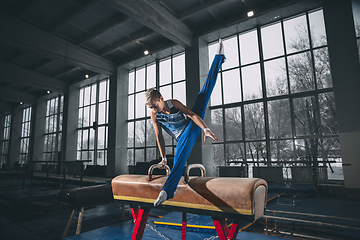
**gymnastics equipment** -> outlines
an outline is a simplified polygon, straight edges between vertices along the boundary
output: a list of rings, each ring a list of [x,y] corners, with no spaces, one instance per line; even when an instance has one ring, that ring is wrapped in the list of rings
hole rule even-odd
[[[248,178],[206,177],[206,172],[204,166],[200,164],[190,164],[185,171],[185,176],[181,178],[177,188],[175,197],[164,202],[162,206],[171,210],[183,212],[182,235],[182,240],[186,240],[186,213],[191,213],[211,216],[213,220],[218,236],[220,240],[230,239],[235,240],[240,227],[241,221],[255,221],[263,216],[266,202],[267,190],[267,181],[257,178]],[[166,180],[166,176],[160,175],[152,175],[153,169],[163,167],[157,163],[149,168],[148,175],[136,175],[126,174],[115,177],[112,181],[112,190],[114,199],[130,205],[135,225],[131,240],[141,240],[150,210],[160,191]],[[196,168],[201,168],[201,176],[197,177],[190,177],[190,170]],[[229,229],[225,218],[234,219],[231,228]],[[170,169],[167,166],[167,176]]]
[[[111,203],[114,201],[112,192],[112,188],[110,184],[101,184],[103,185],[98,185],[67,190],[63,190],[59,191],[58,196],[58,201],[63,204],[71,206],[73,210],[70,217],[62,236],[62,239],[66,237],[71,225],[75,212],[78,211],[79,213],[78,222],[76,231],[76,235],[80,234],[82,224],[82,220],[84,211],[84,207],[89,206],[93,206]],[[124,220],[125,218],[124,206],[122,206],[122,213]]]

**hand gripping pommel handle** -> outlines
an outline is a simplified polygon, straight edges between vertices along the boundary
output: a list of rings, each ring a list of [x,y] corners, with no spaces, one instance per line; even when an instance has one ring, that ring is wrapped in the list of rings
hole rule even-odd
[[[148,170],[148,181],[150,181],[154,178],[152,178],[152,173],[154,169],[159,168],[159,169],[165,166],[161,164],[153,164],[153,166],[152,164]],[[170,167],[167,165],[165,165],[166,172],[166,176],[168,176],[170,172]]]

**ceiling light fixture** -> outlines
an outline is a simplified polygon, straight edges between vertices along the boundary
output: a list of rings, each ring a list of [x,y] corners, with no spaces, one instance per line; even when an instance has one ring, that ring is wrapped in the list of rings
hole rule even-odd
[[[144,55],[148,55],[149,53],[148,49],[147,51],[146,49],[144,52]]]
[[[48,89],[47,94],[50,94],[50,91]]]
[[[254,12],[253,11],[249,11],[247,14],[248,17],[252,17],[254,14]]]
[[[86,73],[85,78],[88,79],[89,77],[88,73],[87,75]]]
[[[22,105],[23,104],[20,100],[20,105]]]

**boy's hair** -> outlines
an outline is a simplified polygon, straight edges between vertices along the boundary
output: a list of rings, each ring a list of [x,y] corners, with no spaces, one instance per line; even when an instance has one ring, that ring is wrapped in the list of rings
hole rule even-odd
[[[145,105],[149,104],[150,103],[152,99],[158,99],[162,96],[159,91],[158,91],[154,88],[150,88],[152,89],[148,89],[145,93]]]

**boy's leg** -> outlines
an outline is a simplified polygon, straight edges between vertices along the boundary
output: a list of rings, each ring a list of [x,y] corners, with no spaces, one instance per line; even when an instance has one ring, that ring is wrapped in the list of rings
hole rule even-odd
[[[176,189],[180,179],[183,174],[183,169],[195,143],[200,132],[200,130],[195,123],[191,121],[186,128],[180,138],[177,144],[176,149],[176,154],[175,154],[173,167],[162,189],[166,192],[167,199],[174,197],[173,195]]]
[[[167,189],[168,198],[171,198],[172,193],[175,191],[179,181],[182,175],[185,164],[200,133],[200,129],[192,120],[178,139],[176,154],[174,158],[174,164],[171,172],[165,184],[164,185],[163,190]],[[199,93],[194,107],[199,111],[194,113],[205,115],[206,107],[216,82],[217,74],[225,57],[224,55],[215,55],[214,59],[207,78],[205,83],[202,89]],[[201,116],[202,118],[205,116]]]
[[[198,94],[195,104],[192,110],[192,111],[198,115],[203,119],[205,114],[206,108],[210,98],[212,92],[215,86],[217,78],[218,73],[221,67],[221,66],[225,59],[225,55],[215,55],[215,56],[208,74],[206,80],[202,89]]]
[[[183,132],[178,140],[174,162],[173,167],[166,181],[158,198],[154,204],[156,206],[162,204],[166,200],[174,197],[174,193],[177,187],[179,181],[183,173],[184,168],[187,160],[198,137],[200,133],[200,129],[192,120]],[[204,85],[202,89],[199,93],[196,100],[195,104],[192,110],[197,114],[203,119],[205,114],[206,107],[210,98],[211,94],[216,83],[217,75],[221,66],[225,59],[225,57],[223,54],[219,55],[217,54],[214,58],[213,62]],[[220,41],[220,49],[224,50],[222,44]]]

